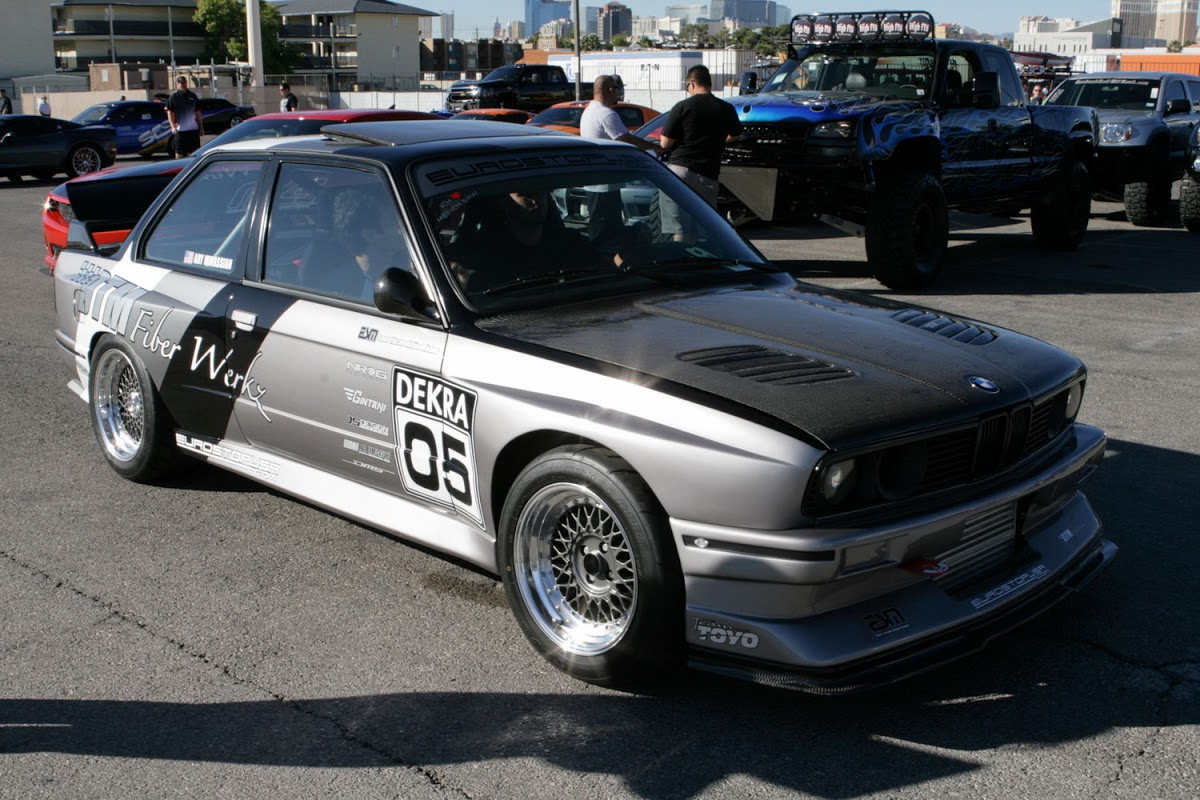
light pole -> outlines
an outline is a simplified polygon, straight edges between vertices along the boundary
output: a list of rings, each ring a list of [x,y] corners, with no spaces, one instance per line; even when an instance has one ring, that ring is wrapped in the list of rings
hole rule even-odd
[[[653,75],[658,72],[660,68],[660,64],[648,64],[644,63],[640,65],[640,69],[646,79],[648,90],[648,105],[653,109]]]
[[[110,42],[110,58],[114,64],[117,60],[116,54],[113,21],[113,8],[111,4],[105,8],[105,16],[108,22]]]

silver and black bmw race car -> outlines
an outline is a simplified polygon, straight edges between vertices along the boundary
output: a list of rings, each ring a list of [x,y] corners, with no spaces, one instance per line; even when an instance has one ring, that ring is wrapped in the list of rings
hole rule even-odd
[[[1085,584],[1115,555],[1079,485],[1104,455],[1103,432],[1076,421],[1087,376],[1079,360],[1043,342],[973,320],[798,283],[769,263],[660,163],[634,148],[490,123],[386,123],[326,127],[323,136],[235,144],[199,158],[155,201],[116,254],[94,247],[78,222],[54,275],[58,343],[71,362],[71,389],[88,403],[98,443],[112,468],[133,481],[153,481],[193,456],[352,518],[468,561],[500,575],[521,629],[549,662],[579,679],[606,684],[633,683],[684,663],[745,678],[831,693],[885,683],[969,652]]]

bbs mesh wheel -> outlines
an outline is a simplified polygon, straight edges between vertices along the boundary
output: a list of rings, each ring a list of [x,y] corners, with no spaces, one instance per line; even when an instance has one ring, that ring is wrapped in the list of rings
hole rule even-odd
[[[506,594],[522,630],[536,649],[556,667],[579,680],[605,685],[636,685],[682,663],[682,579],[663,513],[646,484],[624,460],[606,449],[585,444],[555,449],[534,460],[516,479],[502,513],[498,556]]]
[[[103,160],[99,150],[95,146],[88,144],[75,146],[68,155],[67,172],[71,178],[97,171],[103,167]]]
[[[89,379],[89,401],[93,429],[105,459],[117,473],[132,481],[146,483],[164,477],[172,471],[179,459],[168,415],[143,364],[127,343],[115,337],[108,337],[101,342],[93,355]]]

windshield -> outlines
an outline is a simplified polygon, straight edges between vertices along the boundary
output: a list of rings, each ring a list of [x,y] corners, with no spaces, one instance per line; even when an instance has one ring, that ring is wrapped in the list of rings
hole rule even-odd
[[[1063,83],[1047,98],[1046,104],[1130,110],[1154,110],[1159,96],[1160,81],[1156,79],[1105,78],[1101,79],[1077,79]]]
[[[851,46],[814,48],[802,53],[800,58],[788,60],[768,81],[762,92],[793,93],[816,95],[837,92],[916,99],[929,96],[932,88],[935,52],[931,48],[908,46],[851,45]]]
[[[518,79],[520,74],[520,70],[512,66],[508,66],[497,68],[484,77],[484,81],[498,80],[513,81]]]
[[[333,120],[317,119],[299,119],[295,118],[262,120],[251,118],[229,129],[204,145],[194,155],[198,156],[215,147],[238,141],[312,134],[318,133],[323,126],[337,123]]]
[[[109,113],[110,107],[106,105],[97,105],[89,108],[72,118],[72,121],[82,125],[88,125],[100,122]]]
[[[580,121],[583,111],[583,107],[569,107],[567,108],[549,108],[536,115],[528,124],[541,125],[560,125],[574,127],[580,127]]]
[[[479,310],[495,311],[606,297],[661,286],[689,287],[742,279],[753,273],[776,271],[691,189],[654,159],[632,148],[613,147],[582,150],[526,151],[501,161],[484,154],[424,163],[414,170],[425,216],[449,273],[466,301]]]

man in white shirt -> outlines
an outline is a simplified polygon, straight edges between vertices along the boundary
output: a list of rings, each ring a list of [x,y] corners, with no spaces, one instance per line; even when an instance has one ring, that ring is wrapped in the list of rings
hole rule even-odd
[[[611,75],[601,75],[595,79],[593,86],[593,98],[585,109],[580,120],[580,134],[583,138],[617,140],[659,154],[663,151],[657,144],[633,135],[627,128],[613,107],[617,101],[617,83]]]

